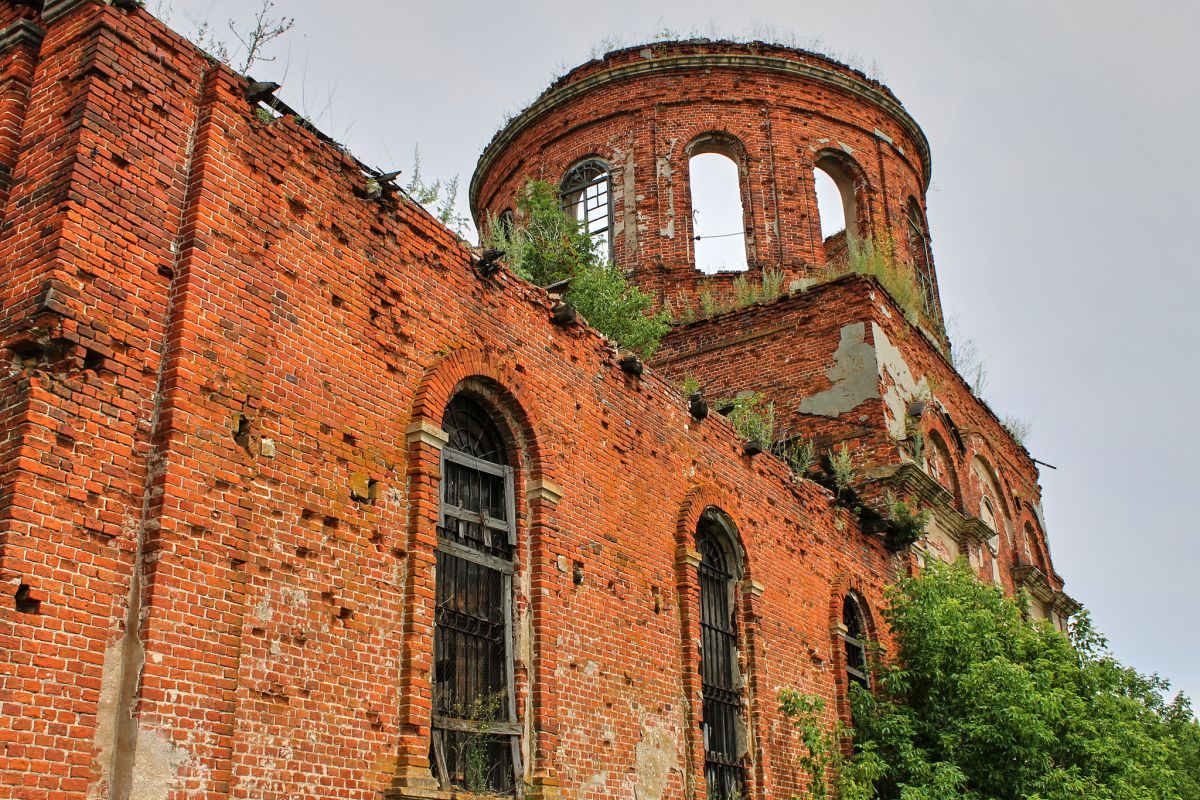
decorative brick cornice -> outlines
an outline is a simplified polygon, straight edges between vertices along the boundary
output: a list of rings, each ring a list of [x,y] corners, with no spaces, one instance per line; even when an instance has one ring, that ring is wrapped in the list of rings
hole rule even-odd
[[[556,505],[560,502],[563,496],[563,490],[557,485],[547,479],[541,478],[528,481],[526,485],[526,496],[529,501],[540,500]]]
[[[100,0],[46,0],[43,7],[42,16],[43,23],[48,25],[71,12],[77,7],[86,4],[100,2]]]
[[[650,75],[674,71],[702,71],[716,69],[737,69],[770,71],[827,85],[867,101],[891,116],[916,144],[926,183],[931,179],[931,154],[928,141],[920,127],[897,100],[879,86],[861,80],[833,67],[767,54],[721,52],[717,53],[688,53],[623,64],[563,84],[549,90],[507,124],[491,141],[481,156],[470,184],[469,199],[472,210],[476,207],[482,180],[499,154],[531,124],[555,108],[594,89],[620,80],[643,79]]]
[[[0,53],[6,52],[14,47],[23,45],[33,47],[38,47],[45,35],[45,30],[33,22],[27,19],[20,19],[0,32]]]

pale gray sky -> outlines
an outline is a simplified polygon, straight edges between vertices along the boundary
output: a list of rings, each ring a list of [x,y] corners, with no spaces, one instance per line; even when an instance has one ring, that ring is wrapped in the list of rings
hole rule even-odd
[[[894,90],[932,142],[933,174],[928,213],[944,304],[986,357],[990,376],[987,396],[997,412],[1032,419],[1031,452],[1060,469],[1043,471],[1044,500],[1054,561],[1072,595],[1089,607],[1120,658],[1143,671],[1157,671],[1200,701],[1200,531],[1190,505],[1200,477],[1197,417],[1200,273],[1197,188],[1200,183],[1200,92],[1193,78],[1200,5],[1193,0],[1124,2],[1077,0],[846,2],[779,0],[631,2],[397,2],[278,0],[275,11],[295,17],[295,28],[253,76],[285,83],[281,96],[373,166],[410,169],[413,147],[420,144],[426,176],[470,176],[479,152],[505,118],[536,96],[554,77],[612,44],[657,39],[662,31],[715,35],[770,32],[867,68]],[[253,0],[173,0],[174,27],[188,33],[197,19],[244,18]]]

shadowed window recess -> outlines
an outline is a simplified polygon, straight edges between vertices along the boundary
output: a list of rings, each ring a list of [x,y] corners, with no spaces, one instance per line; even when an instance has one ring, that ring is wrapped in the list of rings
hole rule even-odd
[[[702,558],[698,568],[701,636],[701,683],[703,707],[702,727],[705,758],[705,772],[709,800],[731,800],[745,796],[745,774],[742,762],[745,749],[745,726],[742,717],[742,683],[738,659],[738,640],[735,593],[741,565],[732,539],[723,521],[714,514],[706,513],[701,519],[696,536],[696,546]]]
[[[938,308],[934,277],[930,239],[924,216],[915,198],[909,198],[906,209],[906,227],[909,251],[912,259],[925,312],[932,317],[938,316]]]
[[[866,653],[866,629],[862,612],[856,596],[852,593],[844,597],[840,632],[845,652],[845,665],[848,681],[858,684],[867,689],[871,688]]]
[[[516,539],[513,476],[503,438],[486,410],[472,399],[459,395],[448,404],[442,425],[450,438],[443,452],[436,562],[432,733],[430,759],[442,787],[463,789],[474,794],[498,793],[513,794],[521,783],[520,748],[513,673],[512,584]]]

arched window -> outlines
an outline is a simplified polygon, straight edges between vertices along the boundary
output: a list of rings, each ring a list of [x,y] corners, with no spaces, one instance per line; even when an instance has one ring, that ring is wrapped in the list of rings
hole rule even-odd
[[[954,463],[949,451],[941,436],[935,432],[931,432],[927,437],[927,441],[925,449],[925,471],[946,490],[958,502],[958,486]]]
[[[513,678],[512,581],[516,540],[513,475],[503,438],[484,407],[467,396],[457,395],[447,406],[442,424],[450,439],[443,450],[436,566],[431,761],[443,789],[459,788],[475,793],[513,793],[521,781],[520,753]]]
[[[906,208],[906,227],[909,250],[914,266],[924,308],[928,315],[937,316],[937,297],[934,283],[932,254],[927,227],[923,213],[915,198],[909,198]]]
[[[747,225],[742,202],[741,182],[735,145],[720,136],[710,135],[697,140],[688,148],[690,189],[696,269],[706,274],[748,270]]]
[[[599,160],[589,160],[579,164],[568,171],[562,180],[560,192],[561,206],[566,213],[579,221],[592,240],[597,252],[606,260],[611,258],[612,244],[611,238],[612,224],[611,177],[607,166]]]
[[[857,198],[854,175],[841,159],[826,153],[814,162],[814,183],[822,240],[827,240],[844,232],[849,245],[859,239]]]
[[[843,599],[842,622],[839,630],[843,641],[845,657],[845,666],[848,682],[856,683],[865,688],[870,689],[870,681],[866,650],[866,628],[864,618],[856,596],[852,592]]]
[[[515,227],[515,217],[513,209],[505,208],[496,219],[496,223],[500,234],[507,238],[513,231]]]
[[[696,533],[696,546],[702,558],[698,568],[701,634],[701,683],[703,706],[703,732],[706,780],[709,800],[729,800],[744,796],[745,775],[742,765],[745,737],[741,711],[741,681],[738,659],[735,590],[741,567],[729,529],[718,515],[709,512],[702,517]]]

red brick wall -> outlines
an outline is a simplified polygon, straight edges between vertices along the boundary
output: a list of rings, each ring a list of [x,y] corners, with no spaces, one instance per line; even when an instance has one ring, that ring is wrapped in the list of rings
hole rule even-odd
[[[877,611],[883,587],[909,559],[892,557],[816,484],[796,481],[773,456],[746,457],[724,420],[694,421],[674,388],[651,371],[639,380],[620,371],[610,345],[590,330],[552,326],[545,293],[509,276],[478,278],[469,253],[423,211],[404,200],[366,201],[359,166],[286,119],[263,125],[241,97],[241,83],[146,15],[84,1],[47,26],[23,118],[2,235],[0,470],[0,795],[17,798],[375,798],[387,787],[414,787],[427,764],[437,450],[406,434],[415,421],[437,426],[447,398],[463,386],[491,398],[518,451],[517,655],[528,779],[574,798],[638,796],[702,797],[694,571],[684,563],[699,513],[716,504],[735,522],[746,556],[740,616],[753,789],[784,797],[801,792],[794,739],[776,710],[779,689],[795,686],[838,704],[840,654],[831,636],[834,609],[851,586]],[[557,504],[525,488],[537,479],[562,487]],[[363,480],[377,481],[373,503],[351,497]]]
[[[846,67],[813,54],[759,43],[668,42],[616,51],[573,70],[550,87],[532,106],[499,132],[484,154],[471,185],[471,199],[479,222],[514,205],[516,194],[527,178],[543,179],[557,185],[571,165],[587,157],[599,157],[611,166],[615,225],[613,260],[655,296],[669,298],[676,309],[695,304],[698,293],[727,294],[735,275],[705,276],[695,270],[687,146],[703,134],[720,132],[738,144],[751,273],[767,268],[783,270],[789,280],[810,277],[826,264],[813,183],[813,163],[830,152],[855,166],[860,230],[888,233],[905,248],[904,210],[910,196],[923,205],[928,178],[927,143],[887,88]]]

